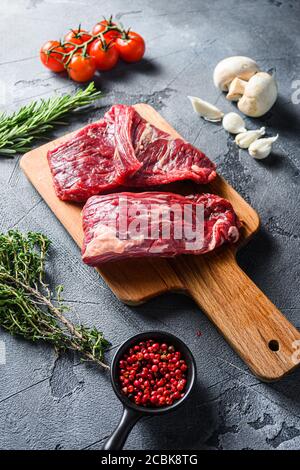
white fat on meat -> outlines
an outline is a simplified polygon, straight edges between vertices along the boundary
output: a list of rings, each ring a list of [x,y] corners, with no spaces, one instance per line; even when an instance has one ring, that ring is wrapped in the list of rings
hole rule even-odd
[[[109,252],[116,253],[122,253],[128,249],[134,246],[141,244],[143,241],[143,237],[137,239],[125,240],[121,240],[117,237],[114,229],[103,224],[99,224],[95,230],[93,235],[93,239],[87,244],[84,255],[87,257],[98,256],[105,253]]]
[[[228,231],[228,234],[232,242],[234,243],[238,241],[240,234],[239,236],[239,231],[236,226],[231,226]]]
[[[214,250],[218,241],[218,245],[222,244],[225,240],[223,236],[222,235],[222,227],[226,221],[225,217],[220,215],[220,219],[216,221],[213,227],[212,233],[211,235],[211,239],[209,243],[207,251],[211,251]],[[237,228],[238,227],[232,226],[228,229],[228,233],[231,242],[235,242],[238,240],[239,236],[239,232]],[[219,235],[220,239],[217,239]],[[221,238],[221,242],[220,244],[220,240]]]
[[[200,167],[196,165],[192,165],[191,167],[191,171],[192,170],[196,173],[201,173],[203,172],[203,168],[200,168]]]
[[[147,122],[142,133],[139,138],[139,139],[136,144],[136,149],[139,148],[142,150],[143,150],[146,145],[151,141],[151,139],[153,132],[152,126]]]

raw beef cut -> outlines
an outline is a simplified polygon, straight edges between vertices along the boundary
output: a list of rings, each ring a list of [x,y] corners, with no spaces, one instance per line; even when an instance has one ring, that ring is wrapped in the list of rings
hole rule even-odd
[[[111,190],[123,184],[126,179],[141,167],[141,163],[137,160],[130,140],[134,111],[132,107],[120,107],[115,110],[115,119],[114,123],[103,120],[87,126],[70,139],[55,149],[48,152],[48,159],[57,195],[61,200],[84,201],[92,195]]]
[[[202,254],[212,250],[226,242],[234,242],[238,241],[240,223],[230,203],[226,200],[218,196],[210,194],[201,194],[185,196],[171,193],[152,192],[136,193],[123,192],[109,195],[94,196],[89,199],[83,209],[83,220],[84,240],[82,250],[82,258],[85,263],[94,266],[106,262],[135,257],[172,257],[179,254]]]
[[[205,154],[190,144],[179,138],[175,138],[152,125],[144,119],[134,110],[133,124],[131,131],[131,138],[136,157],[142,164],[141,168],[126,181],[126,186],[131,187],[143,187],[161,185],[181,180],[192,180],[198,183],[205,184],[213,180],[216,175],[215,168],[215,164],[208,159]],[[120,107],[125,105],[115,105],[106,113],[105,118],[107,121],[114,122],[116,118],[115,116]]]
[[[80,131],[72,138],[53,150],[48,152],[48,160],[57,194],[62,200],[85,201],[91,196],[114,190],[121,187],[143,187],[167,184],[178,180],[189,179],[205,184],[216,177],[215,166],[203,153],[181,139],[174,139],[168,134],[151,125],[138,114],[133,107],[124,105],[115,105],[108,111],[100,122],[89,125]]]

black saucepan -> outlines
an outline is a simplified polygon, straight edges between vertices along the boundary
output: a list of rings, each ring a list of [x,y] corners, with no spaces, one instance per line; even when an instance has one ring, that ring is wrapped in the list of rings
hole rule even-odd
[[[150,417],[168,413],[175,410],[184,403],[189,396],[194,384],[196,375],[196,367],[194,358],[188,347],[177,337],[169,333],[162,331],[150,331],[138,334],[130,338],[121,345],[116,352],[111,365],[111,380],[114,391],[117,396],[122,403],[124,408],[122,417],[117,427],[113,433],[104,444],[103,450],[121,450],[123,447],[130,432],[137,421],[141,418],[146,416]],[[119,378],[119,361],[126,351],[133,345],[139,342],[148,339],[156,339],[174,345],[175,348],[180,351],[188,366],[187,375],[187,382],[184,396],[171,405],[158,408],[154,408],[139,406],[132,402],[127,396],[123,395],[120,389]]]

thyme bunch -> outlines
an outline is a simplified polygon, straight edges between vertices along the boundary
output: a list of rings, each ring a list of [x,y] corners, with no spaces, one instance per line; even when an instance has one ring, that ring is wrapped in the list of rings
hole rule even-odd
[[[18,153],[25,153],[31,149],[34,141],[43,137],[44,133],[54,128],[55,126],[68,124],[61,119],[68,117],[71,113],[89,105],[96,100],[102,97],[102,93],[97,90],[93,82],[84,89],[80,89],[73,95],[67,94],[54,96],[50,98],[32,102],[10,115],[4,113],[0,114],[0,155],[7,156],[12,156]]]
[[[43,340],[51,344],[58,350],[65,350],[70,349],[78,352],[82,357],[105,368],[109,368],[103,361],[105,351],[110,343],[104,338],[103,333],[94,328],[88,328],[81,325],[75,325],[65,317],[65,313],[68,309],[63,303],[61,297],[63,287],[60,285],[56,287],[56,293],[57,301],[53,302],[48,285],[45,281],[45,261],[51,241],[45,236],[37,232],[29,232],[25,234],[15,230],[11,230],[6,234],[0,233],[0,325],[13,335],[19,335],[29,340],[36,341]]]

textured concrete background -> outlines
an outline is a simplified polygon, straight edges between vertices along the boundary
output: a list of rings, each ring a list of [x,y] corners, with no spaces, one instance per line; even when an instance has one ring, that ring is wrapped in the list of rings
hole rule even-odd
[[[142,101],[152,105],[187,139],[202,149],[217,163],[219,171],[261,214],[262,231],[239,255],[240,264],[258,285],[296,326],[300,327],[299,288],[299,203],[300,164],[298,158],[300,122],[300,107],[291,103],[292,81],[300,78],[300,5],[298,1],[261,0],[245,2],[240,0],[214,1],[110,0],[1,0],[0,37],[0,81],[6,85],[6,109],[12,110],[34,98],[72,90],[77,87],[66,79],[54,76],[39,64],[36,53],[44,41],[61,37],[66,30],[80,22],[89,29],[102,14],[114,13],[124,24],[143,34],[147,42],[147,53],[142,63],[130,66],[121,64],[113,71],[97,78],[97,85],[107,94],[94,111],[73,121],[72,130],[100,117],[111,104],[118,102],[130,104]],[[156,299],[137,309],[120,304],[94,270],[81,263],[79,250],[19,169],[19,160],[0,161],[0,222],[2,231],[15,227],[24,230],[41,230],[53,240],[49,275],[56,283],[64,283],[66,300],[84,323],[102,328],[115,347],[130,335],[152,328],[165,329],[178,335],[190,345],[198,363],[198,383],[193,397],[186,406],[174,414],[141,422],[135,428],[128,440],[127,449],[166,449],[294,449],[300,447],[300,370],[281,382],[271,385],[260,383],[248,370],[192,301],[182,296],[170,295]],[[51,348],[16,339],[1,331],[0,338],[6,345],[7,364],[0,366],[0,449],[99,449],[119,419],[122,407],[112,392],[107,375],[93,367],[80,364],[78,358],[68,355],[58,358]],[[217,104],[226,112],[234,109],[213,86],[212,72],[217,62],[225,56],[246,54],[256,59],[264,70],[276,67],[281,97],[274,108],[262,121],[270,133],[281,133],[273,157],[263,162],[254,161],[245,151],[239,150],[220,127],[200,120],[192,111],[186,95],[197,95]],[[261,124],[247,119],[249,129]],[[59,130],[55,137],[66,131]]]

